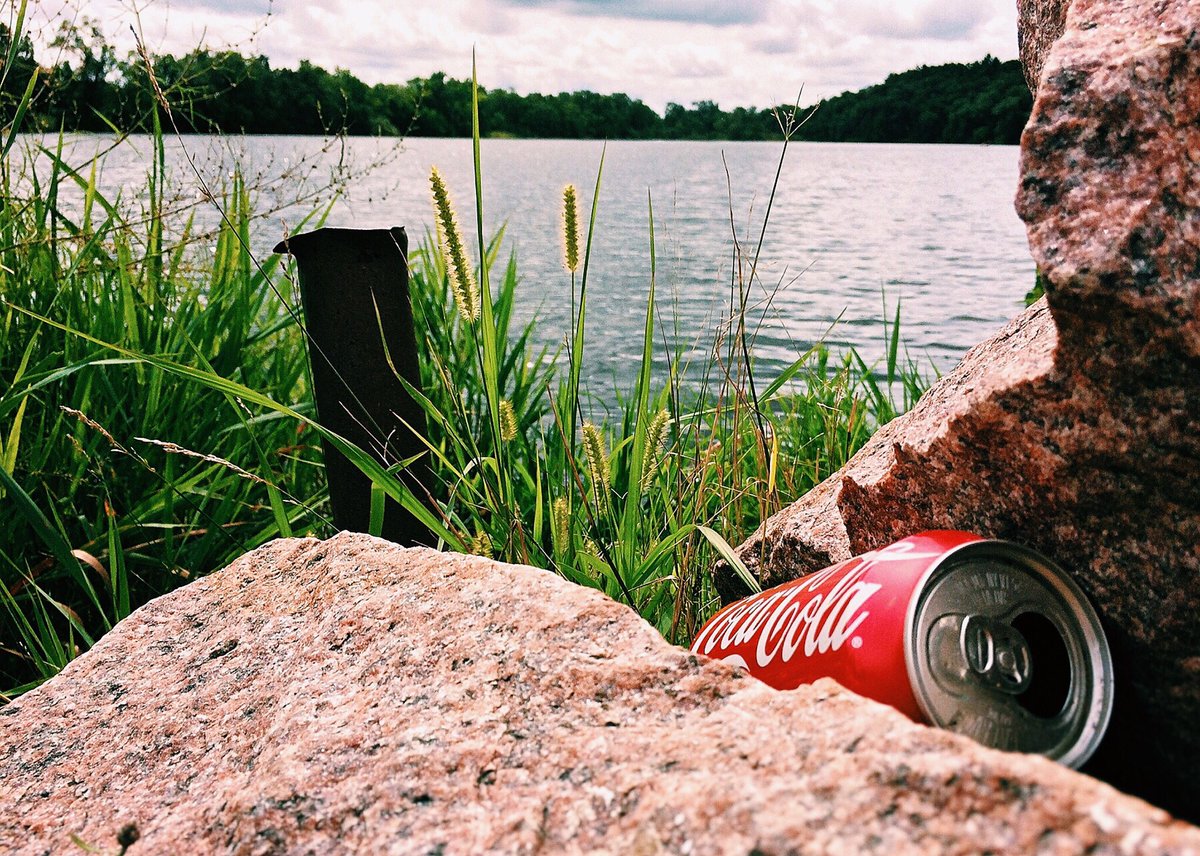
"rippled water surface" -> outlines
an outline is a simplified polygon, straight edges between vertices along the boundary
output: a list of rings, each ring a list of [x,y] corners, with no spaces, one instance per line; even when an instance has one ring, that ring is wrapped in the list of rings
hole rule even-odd
[[[1034,274],[1022,225],[1013,211],[1018,149],[1003,147],[799,143],[787,148],[750,296],[757,331],[755,349],[765,374],[784,366],[822,337],[836,350],[851,344],[871,360],[883,353],[883,307],[901,302],[902,336],[910,358],[946,370],[969,348],[1019,311]],[[521,273],[520,312],[541,314],[543,343],[554,346],[569,328],[570,280],[561,263],[560,214],[562,185],[576,183],[585,206],[590,204],[602,152],[604,158],[589,283],[588,370],[594,384],[615,375],[622,386],[631,376],[638,356],[650,272],[649,201],[653,201],[662,336],[696,358],[707,352],[729,308],[731,289],[748,279],[781,153],[780,144],[710,142],[602,142],[488,140],[482,142],[485,232],[506,224],[506,244],[516,255]],[[324,151],[314,138],[262,137],[223,141],[189,137],[171,142],[167,159],[182,200],[202,200],[203,190],[185,154],[192,155],[201,174],[216,188],[228,177],[232,147],[253,181],[264,186],[255,199],[261,208],[321,185],[323,176],[340,167],[353,178],[328,217],[329,225],[370,227],[405,225],[415,246],[433,225],[427,179],[435,163],[446,177],[465,230],[473,235],[475,219],[470,141],[353,139]],[[151,154],[147,140],[134,138],[108,153],[100,171],[101,187],[135,204]],[[300,208],[256,221],[252,242],[264,254],[299,218]],[[67,150],[76,163],[106,140],[83,137]],[[200,225],[215,223],[215,209],[202,203],[195,210]],[[388,163],[364,174],[367,165],[382,158]]]

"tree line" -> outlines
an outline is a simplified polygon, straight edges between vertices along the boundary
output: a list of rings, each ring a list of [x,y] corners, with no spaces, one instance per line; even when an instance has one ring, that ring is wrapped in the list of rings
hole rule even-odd
[[[399,84],[366,84],[344,68],[330,72],[305,60],[296,68],[272,68],[267,57],[198,49],[184,56],[120,57],[92,21],[63,26],[49,46],[57,61],[40,65],[27,35],[13,45],[10,31],[0,23],[0,60],[10,56],[0,83],[1,116],[11,117],[31,78],[37,77],[23,128],[47,131],[149,130],[156,121],[184,132],[213,133],[464,137],[471,134],[471,83],[438,73]],[[823,141],[1016,144],[1031,110],[1031,99],[1018,62],[986,57],[978,62],[927,66],[891,75],[880,84],[798,108],[795,116],[808,119],[795,131],[793,139]],[[781,117],[792,113],[792,107],[723,109],[707,99],[685,106],[671,102],[661,116],[641,101],[622,93],[602,94],[586,91],[521,95],[508,89],[480,89],[480,123],[486,135],[537,138],[778,140]]]

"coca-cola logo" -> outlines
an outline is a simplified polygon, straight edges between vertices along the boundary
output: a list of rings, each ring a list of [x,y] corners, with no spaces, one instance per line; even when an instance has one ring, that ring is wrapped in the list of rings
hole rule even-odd
[[[747,668],[746,656],[752,652],[758,668],[767,667],[777,658],[786,663],[800,652],[806,657],[838,651],[847,643],[856,648],[864,644],[856,632],[871,613],[865,607],[883,585],[862,579],[871,567],[882,562],[934,558],[938,553],[915,553],[913,544],[901,542],[812,574],[795,585],[782,587],[750,597],[732,606],[709,623],[693,643],[691,651],[725,659]],[[753,642],[753,651],[744,650]]]

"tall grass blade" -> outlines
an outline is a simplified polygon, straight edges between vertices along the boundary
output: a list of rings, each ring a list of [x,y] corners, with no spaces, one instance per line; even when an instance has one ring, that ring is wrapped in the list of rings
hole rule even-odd
[[[758,593],[762,591],[761,585],[723,537],[708,526],[701,525],[696,527],[704,536],[727,564],[731,567],[739,578],[749,589],[753,593]]]
[[[379,538],[382,534],[387,495],[380,486],[372,483],[370,487],[370,504],[368,530],[369,534]]]
[[[25,116],[32,101],[39,77],[39,69],[35,69],[28,82],[11,121],[8,134],[4,141],[2,150],[0,150],[0,157],[7,157],[16,141]]]
[[[901,300],[897,298],[895,312],[888,338],[887,375],[887,381],[889,385],[896,379],[896,371],[900,338],[900,322]]]
[[[627,568],[634,566],[638,541],[638,519],[641,509],[641,489],[643,473],[647,464],[647,434],[652,415],[649,407],[652,372],[656,278],[657,268],[652,194],[647,191],[649,238],[650,277],[643,333],[641,365],[635,385],[635,403],[632,444],[629,460],[624,507],[621,525],[622,565]]]

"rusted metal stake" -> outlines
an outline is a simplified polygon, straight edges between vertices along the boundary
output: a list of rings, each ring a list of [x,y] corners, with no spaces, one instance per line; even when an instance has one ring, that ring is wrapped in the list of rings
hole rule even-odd
[[[324,228],[287,238],[275,247],[275,253],[289,253],[296,258],[318,418],[325,427],[360,446],[386,467],[420,454],[399,476],[417,498],[427,498],[430,476],[425,447],[418,438],[426,431],[425,414],[397,377],[397,373],[415,388],[421,387],[414,324],[408,289],[407,236],[403,227],[387,229]],[[327,442],[322,443],[335,526],[342,530],[367,532],[370,518],[370,479]],[[390,497],[385,506],[381,536],[404,546],[434,543],[428,529]]]

